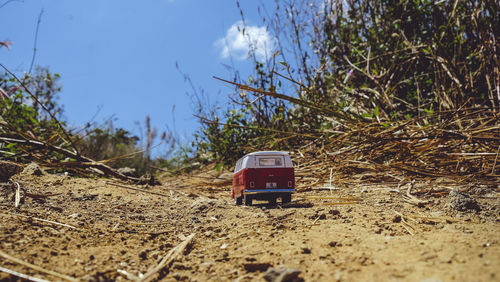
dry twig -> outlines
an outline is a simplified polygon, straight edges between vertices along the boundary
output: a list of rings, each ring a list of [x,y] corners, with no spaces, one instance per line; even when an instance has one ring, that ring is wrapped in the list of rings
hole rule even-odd
[[[169,267],[173,262],[175,260],[181,255],[191,242],[196,233],[193,233],[187,237],[178,245],[169,251],[162,259],[158,264],[158,265],[150,270],[141,278],[138,281],[142,282],[147,281],[152,281],[157,273],[162,270]]]
[[[23,215],[19,214],[8,214],[0,213],[0,215],[5,216],[18,217],[22,217],[37,221],[45,222],[48,223],[64,227],[66,227],[77,230],[81,230],[79,228],[66,224],[57,222],[55,221],[47,220],[30,216]]]
[[[2,267],[0,267],[0,271],[4,272],[9,274],[29,281],[40,282],[48,282],[50,281],[38,278],[25,274],[18,272]]]
[[[18,208],[20,203],[20,187],[19,183],[15,182],[14,182],[17,186],[15,193],[15,202],[14,204],[15,208]]]
[[[0,251],[0,256],[4,257],[6,259],[30,268],[56,277],[64,280],[71,281],[78,281],[78,280],[72,277],[62,274],[49,270],[43,268],[30,263],[28,263],[17,258],[13,257],[2,251]]]
[[[132,181],[138,183],[144,183],[148,181],[143,179],[138,178],[130,177],[118,172],[114,169],[102,163],[97,162],[89,158],[60,147],[51,145],[45,142],[25,139],[26,140],[4,137],[0,137],[0,141],[4,141],[4,142],[21,144],[36,147],[40,149],[49,150],[65,155],[66,157],[73,158],[77,160],[77,162],[61,162],[56,164],[56,166],[68,167],[91,168],[95,168],[100,170],[107,175],[109,175],[125,181]]]

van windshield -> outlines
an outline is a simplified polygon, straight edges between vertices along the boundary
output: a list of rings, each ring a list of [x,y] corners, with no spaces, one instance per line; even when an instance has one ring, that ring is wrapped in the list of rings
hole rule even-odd
[[[260,157],[259,160],[259,166],[263,167],[270,166],[283,166],[282,157]]]

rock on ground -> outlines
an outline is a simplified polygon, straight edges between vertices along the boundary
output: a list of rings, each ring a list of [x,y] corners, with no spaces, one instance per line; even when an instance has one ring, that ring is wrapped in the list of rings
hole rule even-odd
[[[296,269],[289,269],[285,267],[278,267],[276,268],[268,268],[264,277],[265,280],[271,282],[289,282],[302,281],[304,280],[298,277],[300,275],[301,271]]]
[[[478,213],[481,209],[478,203],[475,199],[464,193],[460,192],[457,190],[452,190],[449,195],[449,204],[450,208],[463,212],[471,211],[474,210]]]
[[[19,164],[13,162],[5,161],[0,161],[0,182],[6,182],[14,175],[20,173],[23,169],[23,167]]]
[[[44,174],[43,170],[41,169],[39,165],[33,162],[32,162],[22,170],[22,174],[29,175],[33,175],[40,176]]]

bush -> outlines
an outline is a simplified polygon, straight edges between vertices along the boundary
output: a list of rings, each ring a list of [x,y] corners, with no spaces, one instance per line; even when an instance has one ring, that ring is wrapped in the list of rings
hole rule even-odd
[[[319,131],[328,136],[327,130],[343,124],[387,120],[395,121],[415,117],[425,118],[427,122],[440,122],[441,112],[478,106],[499,109],[500,101],[495,89],[500,83],[500,69],[497,49],[498,33],[494,27],[500,25],[500,10],[497,1],[404,1],[382,0],[367,1],[359,0],[337,1],[277,1],[272,19],[264,19],[276,35],[278,51],[266,61],[258,61],[255,55],[248,55],[254,60],[255,72],[243,84],[255,88],[258,92],[244,91],[233,97],[234,102],[225,115],[212,112],[201,116],[200,121],[204,124],[198,136],[198,149],[201,154],[208,152],[219,162],[232,162],[243,154],[244,148],[251,144],[252,149],[291,148],[299,143],[291,137]],[[263,93],[275,93],[284,90],[289,91],[287,102]]]

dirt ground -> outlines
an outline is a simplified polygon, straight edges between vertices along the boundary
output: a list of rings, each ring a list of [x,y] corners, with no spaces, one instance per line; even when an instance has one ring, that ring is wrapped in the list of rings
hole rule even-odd
[[[139,277],[154,267],[189,235],[194,234],[192,241],[173,262],[167,264],[153,276],[153,280],[172,281],[263,281],[266,271],[282,267],[299,280],[318,281],[500,281],[500,207],[498,183],[483,185],[472,183],[458,185],[452,180],[443,179],[433,180],[417,179],[408,195],[409,184],[391,183],[343,185],[329,190],[322,185],[309,185],[297,180],[298,190],[289,205],[268,206],[265,202],[256,202],[254,206],[235,206],[231,196],[230,181],[213,182],[211,171],[190,176],[163,179],[161,186],[150,187],[127,185],[157,194],[117,186],[115,180],[80,178],[62,175],[17,175],[12,178],[23,188],[19,208],[14,208],[15,194],[12,184],[0,186],[0,267],[37,278],[58,282],[64,279],[24,265],[28,263],[84,281],[125,281]],[[448,194],[453,189],[466,189],[479,204],[465,207],[462,211]],[[0,281],[16,280],[15,276],[0,271]]]

